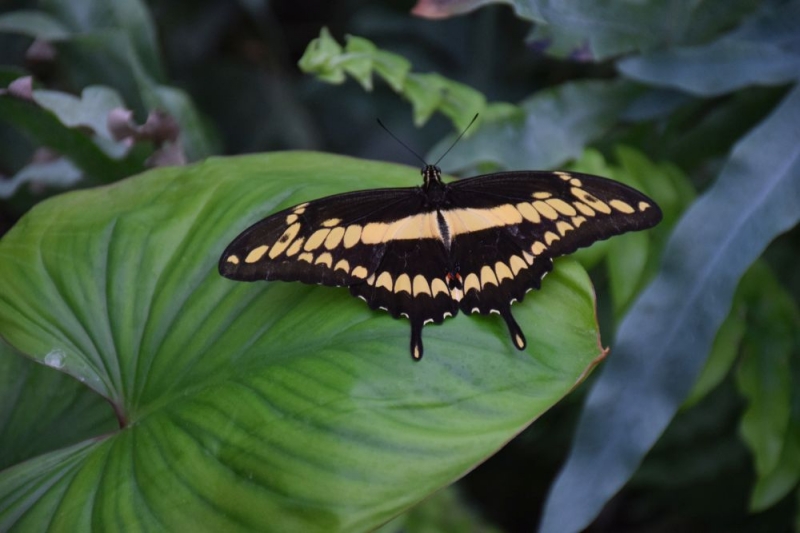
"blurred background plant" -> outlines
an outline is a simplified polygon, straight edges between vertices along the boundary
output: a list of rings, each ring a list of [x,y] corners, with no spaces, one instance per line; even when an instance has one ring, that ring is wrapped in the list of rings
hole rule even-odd
[[[462,0],[294,2],[260,0],[184,2],[11,0],[0,15],[0,232],[6,232],[33,204],[62,191],[113,182],[155,166],[183,164],[215,155],[293,149],[310,149],[417,164],[408,153],[374,124],[377,116],[418,151],[434,161],[477,111],[481,120],[442,164],[446,171],[462,175],[505,169],[566,167],[613,177],[650,193],[665,210],[665,223],[649,234],[628,235],[579,253],[596,280],[600,323],[613,354],[601,372],[452,488],[385,526],[387,531],[474,530],[611,531],[780,531],[800,528],[797,485],[800,474],[800,378],[797,359],[800,327],[797,219],[800,209],[800,2],[751,0],[564,2]],[[5,453],[0,467],[90,435],[94,424],[61,423],[45,440],[33,425],[13,420],[11,401],[0,412],[2,442],[48,441],[20,456]],[[4,397],[19,397],[29,374],[49,371],[9,354],[4,361]],[[81,405],[78,383],[64,381],[65,394]]]

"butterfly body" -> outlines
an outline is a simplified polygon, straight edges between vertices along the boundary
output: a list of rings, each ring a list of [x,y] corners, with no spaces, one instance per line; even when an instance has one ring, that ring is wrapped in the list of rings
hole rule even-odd
[[[352,294],[366,301],[372,309],[380,309],[411,321],[411,353],[415,360],[422,357],[421,329],[428,323],[439,323],[461,311],[466,313],[499,314],[506,322],[514,345],[521,350],[526,346],[525,336],[511,314],[511,303],[522,300],[527,291],[540,287],[541,280],[552,268],[554,258],[614,235],[653,226],[661,220],[661,211],[650,198],[624,185],[596,176],[563,172],[503,172],[444,184],[437,166],[427,165],[422,170],[423,183],[420,187],[379,189],[340,194],[291,207],[257,222],[232,241],[220,258],[219,271],[225,277],[239,281],[280,280],[349,287]]]

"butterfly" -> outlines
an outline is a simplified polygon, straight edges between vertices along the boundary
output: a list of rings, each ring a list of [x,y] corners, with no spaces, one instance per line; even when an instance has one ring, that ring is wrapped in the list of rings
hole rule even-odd
[[[511,304],[522,300],[528,291],[539,288],[543,278],[553,267],[553,259],[615,235],[656,226],[663,216],[655,201],[626,185],[598,176],[571,172],[529,171],[502,172],[446,183],[442,181],[440,167],[426,164],[421,170],[423,184],[417,187],[373,189],[339,194],[303,203],[276,213],[252,225],[232,241],[219,260],[220,275],[237,281],[278,280],[349,287],[351,294],[365,300],[370,308],[388,311],[394,318],[405,317],[411,322],[410,352],[414,360],[423,358],[422,327],[430,323],[438,324],[460,312],[500,315],[505,320],[513,343],[520,351],[526,347],[526,338],[511,312]]]

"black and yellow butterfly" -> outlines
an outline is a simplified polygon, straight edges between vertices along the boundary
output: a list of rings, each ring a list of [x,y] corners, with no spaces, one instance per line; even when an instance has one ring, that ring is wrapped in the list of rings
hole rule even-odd
[[[371,308],[388,311],[394,318],[405,317],[411,321],[411,355],[418,361],[423,355],[421,332],[426,323],[439,323],[459,312],[501,315],[508,326],[513,343],[520,350],[526,346],[525,336],[510,312],[511,303],[519,301],[552,269],[554,258],[623,232],[647,229],[661,221],[661,210],[650,198],[627,186],[598,176],[568,172],[525,171],[496,173],[444,184],[439,167],[427,164],[422,170],[423,186],[367,190],[340,194],[297,205],[267,217],[241,233],[226,249],[219,262],[220,275],[239,281],[278,280],[349,287],[352,294],[366,301]]]

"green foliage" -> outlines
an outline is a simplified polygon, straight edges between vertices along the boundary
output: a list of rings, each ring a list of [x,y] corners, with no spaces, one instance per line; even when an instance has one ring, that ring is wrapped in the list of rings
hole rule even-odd
[[[214,268],[219,252],[238,231],[280,206],[348,189],[415,184],[417,172],[408,168],[303,152],[214,160],[132,176],[151,166],[204,160],[208,155],[307,147],[361,154],[391,154],[395,142],[374,129],[375,115],[401,129],[411,102],[417,139],[435,161],[477,112],[481,118],[441,164],[457,173],[565,167],[612,177],[652,195],[665,212],[659,228],[599,243],[576,256],[598,273],[599,322],[617,335],[604,338],[612,355],[587,397],[570,455],[545,507],[540,531],[581,531],[633,475],[638,492],[620,494],[602,521],[610,528],[735,529],[746,518],[754,529],[787,530],[795,523],[800,471],[800,376],[798,364],[798,291],[796,235],[769,244],[798,223],[800,151],[800,1],[704,0],[698,2],[419,0],[413,13],[439,19],[497,3],[512,5],[445,22],[418,22],[382,3],[319,15],[255,0],[217,10],[206,4],[21,0],[19,10],[0,15],[0,232],[17,223],[0,242],[0,338],[0,407],[0,529],[266,529],[367,530],[378,526],[426,497],[428,502],[385,526],[386,531],[462,530],[477,515],[488,516],[508,530],[532,529],[540,519],[529,509],[549,481],[529,460],[567,448],[575,407],[561,405],[557,420],[535,428],[546,454],[522,438],[507,480],[487,490],[497,497],[460,499],[461,491],[436,492],[479,464],[579,382],[599,354],[591,285],[573,260],[560,261],[540,292],[514,307],[520,321],[535,325],[525,354],[511,349],[500,321],[462,316],[426,330],[427,360],[413,366],[406,356],[407,324],[370,311],[343,291],[284,284],[236,284],[219,278]],[[39,203],[52,190],[84,188],[112,184]],[[676,494],[701,494],[695,507],[671,499]],[[532,25],[526,46],[514,14]],[[789,250],[757,261],[767,247]],[[496,508],[517,498],[525,510]],[[524,513],[525,524],[504,521]],[[350,34],[341,46],[331,35]]]
[[[526,353],[513,348],[501,320],[462,316],[426,331],[427,357],[416,365],[407,358],[408,324],[371,311],[344,291],[289,284],[241,284],[222,279],[216,272],[217,256],[237,231],[272,210],[352,188],[375,186],[375,175],[395,186],[418,174],[416,169],[319,154],[291,153],[213,160],[192,167],[161,169],[107,187],[68,194],[39,204],[0,241],[0,330],[10,343],[44,364],[72,376],[112,404],[123,428],[41,456],[0,473],[0,528],[47,525],[57,504],[59,525],[78,531],[92,526],[107,530],[120,522],[145,529],[195,526],[213,530],[248,529],[358,530],[374,528],[477,465],[579,383],[600,357],[591,286],[583,270],[570,260],[561,261],[540,294],[515,307],[520,324],[537,324],[537,340]],[[33,422],[37,404],[22,406]],[[104,495],[95,502],[85,497],[89,492]]]
[[[424,125],[435,112],[439,111],[452,121],[456,130],[464,131],[477,112],[484,121],[503,119],[519,120],[521,114],[515,106],[505,103],[487,103],[486,98],[477,90],[434,73],[423,74],[411,72],[411,64],[401,56],[378,49],[373,43],[361,37],[349,36],[344,48],[333,39],[327,29],[323,28],[319,37],[311,41],[298,65],[304,72],[316,75],[322,81],[336,84],[343,83],[348,74],[358,81],[366,91],[371,91],[373,71],[386,81],[392,89],[410,101],[413,107],[414,122],[418,126]]]

